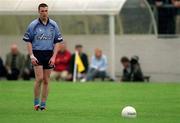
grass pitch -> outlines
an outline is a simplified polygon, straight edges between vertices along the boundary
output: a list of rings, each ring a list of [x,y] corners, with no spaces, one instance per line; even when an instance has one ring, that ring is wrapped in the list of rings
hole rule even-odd
[[[13,82],[2,81],[1,79],[0,84],[0,123],[63,123],[179,123],[180,113],[180,84],[176,83],[158,83],[160,84],[152,83],[105,83],[101,82],[89,83],[60,83],[54,82],[50,83],[50,92],[47,103],[47,111],[33,111],[33,82],[27,82],[21,81],[17,82],[11,81]],[[129,105],[130,105],[136,108],[137,112],[137,118],[133,119],[128,119],[122,118],[120,114],[123,107]]]

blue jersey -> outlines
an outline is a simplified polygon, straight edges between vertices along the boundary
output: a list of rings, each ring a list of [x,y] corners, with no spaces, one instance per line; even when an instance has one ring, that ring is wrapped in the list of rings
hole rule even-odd
[[[27,42],[31,42],[32,44],[32,50],[53,50],[54,48],[54,44],[58,42],[62,42],[63,40],[63,39],[57,24],[56,22],[50,19],[48,19],[48,21],[46,25],[43,24],[40,19],[36,19],[30,23],[27,29],[27,30],[24,35],[23,40]]]

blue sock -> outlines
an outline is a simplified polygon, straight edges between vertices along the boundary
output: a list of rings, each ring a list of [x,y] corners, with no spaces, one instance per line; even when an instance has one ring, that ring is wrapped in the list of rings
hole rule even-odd
[[[39,105],[39,99],[34,99],[34,106],[37,105]]]
[[[45,107],[46,106],[46,102],[41,102],[41,107]]]

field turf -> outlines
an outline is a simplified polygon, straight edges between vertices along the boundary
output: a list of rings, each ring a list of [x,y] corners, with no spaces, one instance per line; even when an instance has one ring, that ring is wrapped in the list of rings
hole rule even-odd
[[[16,81],[9,82],[0,80],[0,123],[179,123],[180,115],[180,84],[176,83],[125,83],[105,82],[107,83],[100,82],[78,83],[62,83],[52,82],[50,85],[50,92],[47,103],[47,111],[33,111],[33,82]],[[120,113],[123,107],[129,105],[130,105],[136,108],[138,114],[137,118],[133,119],[126,119],[121,117]]]

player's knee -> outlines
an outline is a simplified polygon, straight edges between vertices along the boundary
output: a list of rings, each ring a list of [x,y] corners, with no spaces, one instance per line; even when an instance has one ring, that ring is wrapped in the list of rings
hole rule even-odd
[[[39,77],[35,80],[39,83],[41,83],[43,81],[43,77]]]
[[[36,81],[35,87],[36,86],[37,87],[41,87],[41,82]]]
[[[48,80],[43,80],[43,84],[46,85],[48,85],[49,81],[48,83]]]

